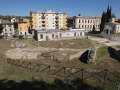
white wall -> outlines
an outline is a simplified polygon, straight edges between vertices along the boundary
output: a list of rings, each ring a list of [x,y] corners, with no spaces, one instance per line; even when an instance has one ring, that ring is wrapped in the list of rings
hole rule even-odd
[[[120,25],[116,25],[116,33],[120,33]]]
[[[44,32],[38,32],[37,35],[38,41],[42,41],[53,40],[57,40],[71,38],[71,39],[74,38],[80,38],[85,36],[85,32],[83,31],[77,30],[75,31],[65,31],[51,32],[46,32],[48,33]],[[43,35],[43,38],[41,38],[41,35]],[[54,38],[53,36],[54,34]],[[48,38],[47,39],[47,37],[48,37]]]

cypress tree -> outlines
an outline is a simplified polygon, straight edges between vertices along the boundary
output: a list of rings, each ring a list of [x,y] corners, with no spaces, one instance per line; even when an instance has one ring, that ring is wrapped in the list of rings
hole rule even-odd
[[[107,11],[102,13],[102,15],[100,27],[100,32],[102,32],[106,23],[110,22],[113,17],[115,17],[114,13],[113,15],[112,12],[111,6],[108,6]]]
[[[107,13],[103,12],[101,20],[100,28],[100,32],[103,32],[101,31],[105,28],[104,27],[106,20],[106,14]]]

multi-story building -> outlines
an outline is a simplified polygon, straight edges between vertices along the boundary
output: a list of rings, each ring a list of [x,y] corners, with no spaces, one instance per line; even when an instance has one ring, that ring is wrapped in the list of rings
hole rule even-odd
[[[14,25],[11,23],[2,23],[3,29],[2,36],[3,34],[4,38],[9,39],[7,38],[12,38],[15,34]]]
[[[110,23],[106,23],[104,28],[101,34],[104,38],[106,38],[110,40],[116,41],[120,41],[120,33],[119,35],[120,31],[120,22],[108,22]]]
[[[25,22],[20,22],[18,23],[18,27],[19,35],[21,35],[25,36],[29,35],[29,32],[28,31],[30,26],[29,23]]]
[[[74,18],[73,16],[74,22],[73,28],[80,29],[85,29],[86,31],[90,31],[94,28],[92,27],[95,26],[95,28],[98,32],[99,30],[101,21],[101,17],[97,17],[85,16],[75,16]]]
[[[110,23],[106,23],[104,29],[102,33],[108,35],[119,33],[120,33],[120,23],[116,22],[108,22]]]
[[[31,12],[32,22],[32,29],[39,30],[43,30],[43,29],[47,30],[52,29],[66,29],[67,27],[67,17],[66,13],[58,12],[54,12],[50,10],[49,11],[41,12]]]

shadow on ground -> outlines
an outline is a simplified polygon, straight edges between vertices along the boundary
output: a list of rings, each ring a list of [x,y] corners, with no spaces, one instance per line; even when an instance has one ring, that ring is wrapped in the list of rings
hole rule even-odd
[[[53,83],[48,83],[44,81],[26,81],[16,82],[12,80],[0,80],[0,88],[7,88],[21,90],[21,89],[25,89],[25,90],[37,88],[41,90],[104,90],[99,87],[93,87],[87,84],[86,84],[79,79],[77,79],[69,81],[64,81],[57,79],[55,79]]]
[[[119,61],[120,61],[120,50],[116,50],[115,48],[109,47],[108,46],[108,50],[110,57]]]
[[[80,56],[79,60],[84,63],[87,63],[88,61],[88,50],[87,50]]]

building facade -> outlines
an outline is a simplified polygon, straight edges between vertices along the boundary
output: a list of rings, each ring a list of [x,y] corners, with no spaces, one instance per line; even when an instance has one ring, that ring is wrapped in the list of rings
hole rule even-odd
[[[102,33],[104,35],[110,35],[120,33],[120,23],[116,22],[111,22],[106,24]]]
[[[95,28],[98,32],[100,29],[101,17],[97,17],[85,16],[75,16],[74,18],[73,16],[74,22],[74,26],[73,24],[74,28],[79,29],[85,29],[86,31],[90,31],[94,28],[92,27],[95,26]]]
[[[35,35],[37,37],[35,37],[37,41],[44,41],[55,40],[59,40],[70,39],[83,38],[85,37],[85,30],[78,30],[72,29],[74,30],[68,30],[64,31],[58,30],[51,30],[47,31],[43,30],[36,30]]]
[[[4,38],[8,39],[9,38],[13,38],[13,37],[15,34],[14,25],[11,23],[4,23],[2,25],[3,27],[3,31],[2,36],[3,34]]]
[[[54,12],[50,10],[49,11],[41,12],[32,12],[30,13],[32,18],[32,28],[36,30],[41,30],[46,29],[44,30],[55,29],[66,29],[67,27],[67,17],[66,13],[56,12]]]
[[[29,23],[25,22],[20,22],[18,23],[18,27],[19,35],[21,35],[25,36],[29,35],[29,32],[28,31],[30,26]]]

